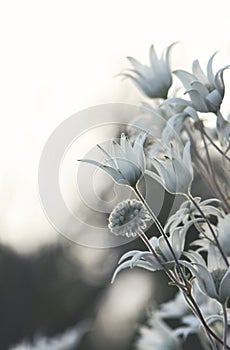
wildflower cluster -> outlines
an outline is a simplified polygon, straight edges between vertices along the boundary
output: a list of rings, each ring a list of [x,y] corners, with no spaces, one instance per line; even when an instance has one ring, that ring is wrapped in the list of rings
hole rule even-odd
[[[154,309],[148,325],[140,328],[139,336],[136,343],[136,349],[180,349],[189,334],[196,334],[203,348],[230,350],[230,311],[228,302],[230,297],[230,183],[229,179],[230,161],[229,151],[230,145],[230,121],[222,113],[221,108],[225,93],[224,71],[230,66],[221,67],[215,74],[213,69],[214,53],[209,60],[206,72],[202,69],[198,60],[193,61],[191,73],[181,69],[172,72],[169,55],[173,45],[166,48],[160,60],[152,45],[150,49],[150,66],[143,65],[134,58],[128,58],[133,68],[124,70],[120,75],[131,80],[149,101],[142,102],[140,114],[121,135],[119,144],[112,139],[109,152],[99,147],[106,157],[104,164],[91,160],[81,160],[97,166],[106,172],[118,183],[130,186],[137,199],[125,200],[114,209],[109,218],[109,228],[113,234],[131,237],[139,237],[145,245],[145,250],[134,250],[126,252],[121,258],[113,276],[113,282],[121,271],[127,268],[139,267],[154,272],[161,271],[167,275],[170,285],[176,286],[178,291],[174,299]],[[145,176],[150,177],[153,182],[157,181],[170,195],[180,195],[183,202],[165,223],[161,223],[140,191],[140,179]],[[204,189],[200,197],[194,195],[198,178]],[[181,324],[172,330],[168,322],[169,318],[176,318]],[[181,86],[174,86],[174,76],[180,82]],[[215,122],[216,128],[210,127],[210,120]],[[149,224],[154,222],[156,227],[153,231]],[[155,125],[156,117],[159,122]],[[200,198],[205,194],[206,198]]]

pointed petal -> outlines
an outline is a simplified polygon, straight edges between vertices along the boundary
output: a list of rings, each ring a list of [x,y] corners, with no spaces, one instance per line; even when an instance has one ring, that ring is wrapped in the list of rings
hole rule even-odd
[[[159,61],[159,58],[158,58],[155,50],[153,45],[151,45],[149,53],[150,62],[153,69],[154,67],[155,69],[156,65],[158,65]]]
[[[202,112],[209,112],[209,110],[204,100],[196,89],[190,89],[185,92],[186,95],[188,93],[193,104],[196,110]]]
[[[223,77],[223,74],[225,70],[230,68],[230,65],[227,66],[219,70],[216,74],[214,80],[214,84],[216,87],[218,91],[222,97],[223,99],[225,89]]]
[[[173,71],[173,72],[178,78],[182,83],[185,89],[190,89],[191,85],[191,84],[193,81],[197,81],[197,79],[195,75],[188,72],[184,70],[175,70],[177,71]]]
[[[209,91],[206,86],[202,84],[202,83],[198,81],[195,81],[191,83],[192,88],[198,91],[198,92],[204,99],[209,93]]]
[[[100,168],[110,175],[116,182],[120,183],[124,183],[124,178],[120,172],[116,170],[111,167],[104,165],[98,162],[93,160],[83,159],[79,161],[83,162],[88,163],[96,166]]]
[[[118,273],[119,273],[123,270],[127,268],[130,268],[130,261],[128,261],[121,264],[121,265],[117,267],[112,277],[111,283],[113,284],[115,280],[116,276],[117,278]]]
[[[226,266],[224,261],[221,255],[215,246],[211,243],[210,243],[208,251],[207,262],[207,264],[209,271],[213,271],[218,269],[220,270],[225,269]]]
[[[206,265],[205,261],[201,255],[195,251],[191,251],[187,252],[184,252],[184,255],[193,263],[197,263],[206,267]]]
[[[158,244],[159,242],[159,248],[163,255],[166,261],[170,261],[175,259],[174,258],[170,250],[169,249],[165,240],[163,236],[159,237]]]
[[[102,148],[98,143],[97,146],[104,154],[107,158],[105,159],[107,164],[115,169],[117,169],[116,164],[107,151]]]
[[[195,60],[192,65],[192,70],[194,74],[202,84],[207,84],[209,83],[207,78],[200,66],[200,64],[198,60]]]
[[[219,294],[222,299],[225,300],[230,297],[230,267],[229,267],[221,281],[219,289]]]
[[[215,56],[217,53],[216,51],[210,58],[208,62],[207,69],[207,76],[210,84],[214,84],[214,75],[212,66],[213,64],[213,60]]]
[[[127,58],[136,70],[141,71],[142,71],[145,66],[137,60],[135,58],[128,56]]]
[[[124,261],[128,258],[132,257],[136,254],[140,252],[137,250],[131,250],[133,251],[129,251],[122,255],[122,256],[118,262],[118,264],[122,263]]]
[[[136,156],[130,142],[125,134],[122,134],[121,137],[121,142],[120,140],[121,147],[125,155],[126,159],[127,159],[132,162],[137,166],[139,166]]]
[[[218,299],[218,297],[215,286],[214,282],[211,275],[207,269],[207,268],[202,265],[198,264],[195,264],[196,268],[191,264],[185,261],[180,261],[180,263],[188,268],[191,272],[197,279],[198,284],[202,292],[211,297],[212,298]]]
[[[187,141],[184,148],[183,153],[183,162],[187,168],[188,168],[190,173],[193,179],[193,170],[191,157],[191,153],[190,151],[191,145],[190,141]]]
[[[199,117],[195,109],[191,107],[186,107],[184,111],[186,113],[194,119],[194,121],[198,121],[199,119]]]
[[[169,56],[171,52],[171,50],[175,45],[179,43],[178,41],[174,42],[170,45],[170,47],[169,45],[163,53],[162,56],[162,60],[164,60],[167,64],[168,66],[169,64]]]
[[[144,134],[139,134],[136,139],[133,148],[133,152],[135,155],[137,162],[137,166],[139,165],[142,171],[143,172],[144,172],[146,167],[146,162],[143,147],[147,135],[146,133]]]

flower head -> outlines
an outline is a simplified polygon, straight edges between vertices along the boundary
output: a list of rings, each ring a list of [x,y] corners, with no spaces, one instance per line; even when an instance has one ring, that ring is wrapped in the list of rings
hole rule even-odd
[[[122,256],[119,261],[119,265],[115,271],[113,275],[112,281],[114,281],[117,275],[123,270],[127,268],[131,268],[138,267],[146,269],[150,271],[155,271],[163,269],[163,265],[165,265],[169,268],[173,268],[175,263],[174,257],[166,242],[164,236],[157,237],[152,237],[149,241],[152,247],[155,252],[155,256],[149,251],[143,251],[135,250],[129,251]],[[186,225],[183,227],[178,227],[168,236],[168,240],[174,252],[176,258],[179,259],[183,253],[185,242],[187,229]],[[187,226],[191,225],[189,222]]]
[[[127,200],[120,203],[116,206],[110,215],[109,219],[109,223],[108,227],[114,234],[119,235],[130,237],[134,237],[138,235],[139,232],[144,230],[147,226],[147,222],[151,220],[151,218],[148,213],[143,204],[139,201],[134,199],[130,200]]]
[[[172,74],[169,65],[169,54],[170,50],[174,44],[173,44],[166,48],[167,49],[163,53],[161,59],[158,58],[153,45],[150,48],[149,57],[150,55],[150,66],[143,65],[138,61],[132,57],[128,57],[129,61],[130,61],[134,68],[132,69],[128,69],[122,73],[123,76],[132,79],[139,89],[146,95],[151,98],[167,98],[168,91],[172,84]]]
[[[146,135],[139,134],[134,143],[133,148],[131,145],[126,135],[122,132],[120,139],[120,145],[114,140],[111,141],[110,146],[110,152],[108,153],[100,146],[98,146],[103,153],[106,157],[106,164],[100,163],[94,160],[82,159],[80,161],[92,164],[97,166],[102,169],[107,173],[117,182],[121,184],[125,184],[130,186],[135,187],[137,183],[143,175],[145,171],[145,156],[143,150],[143,146],[146,136]]]
[[[201,291],[207,295],[211,298],[215,299],[221,303],[225,303],[230,296],[230,267],[227,267],[222,257],[216,247],[211,243],[210,243],[208,251],[207,264],[203,258],[200,254],[196,252],[184,253],[189,259],[192,263],[185,261],[181,261],[182,264],[187,267],[190,271],[196,278]]]
[[[218,239],[226,255],[230,257],[230,242],[229,238],[230,230],[230,214],[226,214],[223,218],[219,217],[218,220],[217,228],[218,232]]]
[[[229,65],[217,71],[217,72],[214,76],[212,65],[215,54],[214,53],[208,61],[207,70],[207,76],[201,68],[198,60],[194,60],[192,67],[192,73],[182,70],[177,70],[173,72],[181,81],[185,89],[186,89],[185,93],[188,93],[190,98],[191,102],[186,101],[182,99],[171,99],[176,102],[189,105],[193,107],[200,112],[217,112],[219,109],[225,94],[225,87],[223,78],[223,74],[224,70],[230,67]]]
[[[191,221],[195,221],[195,217],[196,218],[200,217],[202,219],[201,215],[196,206],[189,200],[185,200],[175,214],[171,215],[168,220],[165,226],[165,232],[173,230],[182,223],[185,225],[187,223]],[[218,217],[222,214],[221,210],[213,205],[210,204],[212,203],[217,203],[221,202],[218,199],[214,198],[207,199],[203,201],[202,202],[200,197],[195,197],[194,200],[200,208],[205,215],[209,217],[211,215]]]
[[[230,242],[229,238],[230,226],[230,214],[224,214],[226,213],[220,211],[218,217],[217,215],[218,222],[216,226],[212,225],[212,229],[215,231],[216,235],[218,238],[219,243],[223,251],[227,257],[230,257]],[[213,237],[211,232],[210,229],[206,223],[202,223],[202,230],[199,236],[199,239],[194,241],[192,245],[201,246],[200,250],[208,250],[209,248],[209,243],[212,238]]]
[[[163,159],[159,159],[155,157],[152,160],[152,164],[157,169],[158,175],[152,171],[146,171],[146,175],[147,174],[152,177],[156,180],[170,193],[176,193],[187,194],[190,192],[191,186],[193,179],[193,171],[190,152],[190,142],[187,142],[184,148],[182,150],[179,143],[175,141],[169,145],[166,149]]]

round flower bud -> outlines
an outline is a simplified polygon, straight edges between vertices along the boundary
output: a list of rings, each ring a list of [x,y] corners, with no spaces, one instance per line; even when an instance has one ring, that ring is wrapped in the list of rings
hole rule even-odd
[[[147,226],[147,222],[151,220],[151,218],[147,210],[141,202],[135,199],[131,199],[133,200],[128,199],[128,200],[122,202],[117,205],[111,213],[109,219],[109,223],[108,227],[114,234],[119,235],[130,237],[135,237],[144,230]]]

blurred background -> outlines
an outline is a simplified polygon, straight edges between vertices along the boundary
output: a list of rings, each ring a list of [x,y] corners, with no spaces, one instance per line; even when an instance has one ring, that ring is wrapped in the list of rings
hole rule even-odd
[[[125,56],[132,56],[147,64],[149,45],[154,44],[158,53],[175,41],[181,42],[172,50],[172,69],[181,68],[190,70],[192,61],[198,58],[204,68],[212,52],[220,51],[215,60],[216,67],[220,67],[230,62],[230,42],[227,28],[228,20],[227,1],[221,0],[212,4],[208,1],[195,1],[187,3],[183,1],[129,1],[60,1],[56,0],[22,1],[11,0],[0,4],[0,28],[1,46],[0,67],[1,119],[0,140],[1,158],[0,191],[1,200],[0,243],[0,350],[8,349],[25,340],[31,341],[40,334],[52,338],[86,319],[89,323],[88,330],[76,348],[84,350],[97,349],[118,350],[133,349],[138,324],[145,321],[147,307],[168,299],[174,292],[166,288],[167,282],[161,274],[152,275],[145,271],[137,270],[122,272],[114,285],[110,284],[113,272],[122,253],[129,250],[144,248],[138,240],[113,248],[107,249],[91,248],[75,244],[57,233],[43,212],[38,191],[38,167],[41,154],[46,141],[57,126],[70,116],[92,106],[113,103],[122,103],[137,106],[142,101],[149,101],[127,80],[123,81],[117,74],[129,65]],[[160,213],[160,220],[165,221],[172,199],[169,195],[164,201],[164,209]],[[104,189],[108,191],[113,186],[109,182]],[[84,212],[84,203],[76,209]],[[100,142],[94,133],[92,141]],[[75,168],[71,176],[77,173]],[[87,152],[82,149],[82,156]]]

